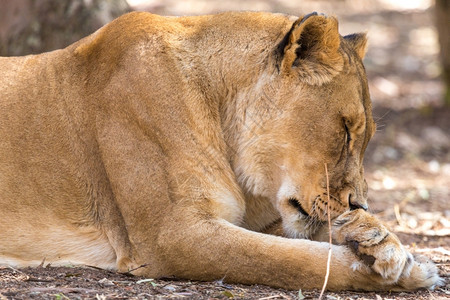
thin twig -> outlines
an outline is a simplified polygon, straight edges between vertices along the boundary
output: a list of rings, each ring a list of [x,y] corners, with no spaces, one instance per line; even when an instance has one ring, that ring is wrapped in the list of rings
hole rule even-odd
[[[332,245],[331,226],[330,205],[330,200],[329,183],[329,179],[327,167],[327,165],[325,162],[326,183],[327,185],[327,198],[328,196],[327,207],[328,226],[329,232],[329,248],[327,262],[327,266],[325,279],[319,298],[319,300],[321,300],[324,292],[326,288],[329,276],[330,271],[330,267],[332,250]]]
[[[142,268],[144,268],[150,265],[148,264],[145,264],[141,265],[135,268],[129,270],[129,271],[121,273],[122,272],[119,272],[120,274],[127,275],[127,276],[130,275],[132,276],[133,275],[132,272]]]
[[[32,282],[52,282],[55,280],[51,279],[43,279],[32,277],[29,277],[23,281]]]
[[[44,257],[39,266],[37,267],[39,268],[43,268],[45,263],[46,258]]]
[[[28,290],[31,292],[44,293],[90,293],[99,292],[99,290],[93,289],[84,288],[80,288],[74,287],[75,288],[65,287],[32,287]]]
[[[265,300],[274,299],[285,298],[281,296],[283,295],[272,295],[274,296],[270,296],[257,299],[260,300]]]
[[[401,227],[408,228],[405,225],[405,223],[402,218],[400,211],[400,207],[399,204],[395,204],[394,207],[394,211],[397,222]]]
[[[24,277],[25,275],[25,281],[29,279],[30,277],[29,275],[25,273],[20,270],[16,269],[11,266],[7,266],[7,268],[8,268],[15,272],[23,275]]]

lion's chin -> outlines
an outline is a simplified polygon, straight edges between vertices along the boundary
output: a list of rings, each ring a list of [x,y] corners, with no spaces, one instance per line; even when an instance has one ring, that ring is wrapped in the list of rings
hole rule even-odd
[[[314,239],[318,232],[320,232],[324,229],[321,229],[325,227],[325,231],[328,232],[326,228],[322,222],[315,221],[310,218],[303,215],[293,215],[283,218],[283,227],[285,235],[290,238],[303,239]]]

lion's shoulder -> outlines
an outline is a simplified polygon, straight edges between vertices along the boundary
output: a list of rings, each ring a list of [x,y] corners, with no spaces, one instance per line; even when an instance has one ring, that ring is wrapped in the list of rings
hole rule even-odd
[[[163,17],[149,13],[143,12],[131,12],[120,17],[109,23],[87,37],[84,38],[69,47],[76,56],[87,58],[95,56],[98,57],[101,51],[106,50],[112,57],[117,56],[119,51],[124,51],[127,47],[131,46],[136,42],[152,33],[161,32],[162,27],[167,26],[166,22],[163,22]]]

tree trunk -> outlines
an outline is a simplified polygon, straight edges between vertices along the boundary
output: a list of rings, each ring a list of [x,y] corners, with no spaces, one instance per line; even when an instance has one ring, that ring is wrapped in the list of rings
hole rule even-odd
[[[39,53],[64,47],[83,37],[88,35],[115,18],[131,10],[125,0],[13,0],[0,0],[0,56],[14,56]]]
[[[443,70],[442,74],[446,90],[445,91],[445,101],[446,105],[450,106],[450,0],[436,0],[435,12],[436,20],[436,25],[439,37],[440,49],[440,56]]]

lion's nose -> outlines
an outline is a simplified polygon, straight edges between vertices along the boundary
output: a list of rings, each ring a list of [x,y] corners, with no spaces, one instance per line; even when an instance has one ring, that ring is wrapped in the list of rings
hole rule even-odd
[[[350,210],[362,209],[366,211],[368,209],[368,205],[366,200],[361,197],[358,197],[353,189],[345,189],[345,190],[341,192],[341,197],[342,201],[346,201],[349,205]]]

